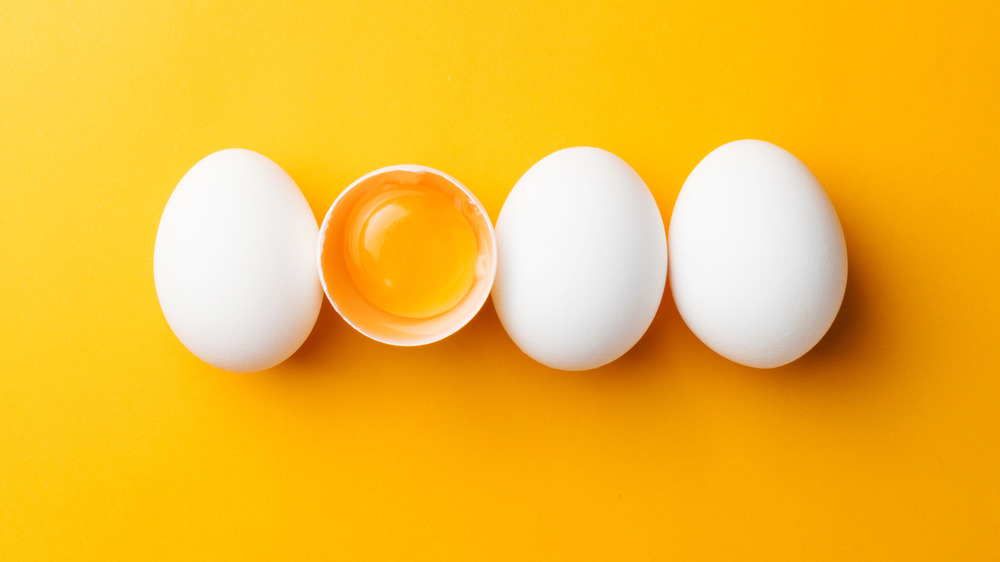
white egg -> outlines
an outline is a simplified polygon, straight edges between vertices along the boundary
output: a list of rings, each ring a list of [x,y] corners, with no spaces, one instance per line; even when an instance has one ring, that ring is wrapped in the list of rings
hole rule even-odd
[[[278,165],[254,151],[231,149],[213,153],[196,164],[180,181],[166,205],[159,225],[154,254],[154,278],[158,298],[168,324],[183,345],[203,361],[228,371],[249,372],[267,369],[285,360],[302,345],[315,323],[323,300],[315,260],[318,226],[310,207],[295,183]]]
[[[663,222],[655,201],[645,183],[631,167],[615,155],[597,148],[578,147],[557,151],[538,162],[519,179],[502,207],[495,228],[500,259],[492,296],[499,317],[507,333],[524,353],[550,367],[566,370],[587,370],[607,364],[627,352],[645,333],[657,310],[664,290],[667,267],[667,246]]]
[[[825,191],[810,170],[792,154],[772,144],[755,140],[742,140],[722,145],[703,159],[690,174],[677,197],[669,228],[670,282],[672,293],[681,317],[699,339],[716,352],[737,363],[760,368],[778,367],[801,357],[824,336],[838,312],[845,292],[847,273],[846,247],[839,219]]]

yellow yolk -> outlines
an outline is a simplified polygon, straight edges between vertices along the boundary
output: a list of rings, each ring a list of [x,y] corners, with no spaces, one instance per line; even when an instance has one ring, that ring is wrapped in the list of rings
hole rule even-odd
[[[475,269],[478,251],[476,237],[472,227],[450,198],[430,190],[420,190],[420,186],[396,186],[391,186],[358,205],[347,219],[345,230],[345,262],[350,277],[361,294],[374,305],[389,313],[408,318],[428,318],[448,311],[463,298],[475,282]]]

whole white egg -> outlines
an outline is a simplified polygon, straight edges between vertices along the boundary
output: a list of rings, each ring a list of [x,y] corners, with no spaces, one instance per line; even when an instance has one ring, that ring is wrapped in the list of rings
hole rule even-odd
[[[723,145],[706,156],[689,175],[677,198],[669,227],[670,285],[680,316],[700,340],[722,356],[744,365],[761,368],[778,367],[801,357],[823,337],[836,317],[845,293],[847,274],[847,253],[842,229],[831,201],[812,172],[792,154],[772,144],[756,140],[740,140]]]
[[[623,355],[643,336],[654,317],[662,297],[667,271],[667,243],[662,219],[653,196],[639,175],[619,157],[599,148],[579,147],[557,151],[532,166],[517,182],[505,202],[497,219],[498,269],[492,296],[500,321],[517,346],[530,357],[552,368],[567,370],[586,370],[604,365]]]
[[[183,345],[205,362],[229,371],[252,372],[269,368],[288,358],[306,339],[318,317],[322,299],[315,257],[319,226],[307,202],[292,178],[270,159],[249,150],[231,149],[213,153],[196,164],[180,181],[168,201],[159,224],[154,253],[154,278],[157,295],[166,320]]]

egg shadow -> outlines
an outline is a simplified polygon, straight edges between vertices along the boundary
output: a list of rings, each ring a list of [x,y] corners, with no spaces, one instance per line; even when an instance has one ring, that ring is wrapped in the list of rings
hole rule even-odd
[[[491,298],[487,298],[482,306],[469,322],[455,333],[429,346],[420,346],[414,349],[414,353],[426,355],[428,360],[440,361],[442,357],[448,357],[448,365],[441,365],[444,370],[454,365],[477,365],[477,369],[469,369],[461,375],[466,378],[476,378],[494,370],[494,358],[500,355],[517,354],[521,353],[510,339],[501,324]]]
[[[330,363],[331,349],[344,345],[347,340],[358,334],[345,322],[324,297],[320,312],[313,330],[299,349],[283,363],[291,368],[286,371],[298,377],[319,376],[328,371],[323,369],[316,369],[316,366]]]
[[[853,248],[848,245],[848,275],[844,297],[835,320],[822,339],[802,357],[784,366],[766,371],[790,385],[808,387],[838,386],[843,387],[861,387],[872,383],[889,355],[889,350],[882,336],[884,328],[881,324],[876,278],[873,274],[873,264],[879,264],[878,256],[866,252],[866,248],[860,246]],[[856,231],[851,224],[843,224],[846,238],[850,241],[849,233]],[[854,239],[862,240],[865,236],[858,236]]]
[[[653,363],[661,365],[671,357],[667,343],[672,340],[673,335],[686,328],[675,306],[669,284],[666,283],[660,304],[654,317],[642,338],[624,355],[617,360],[629,376],[645,374],[652,370],[643,367]]]
[[[834,370],[848,377],[862,377],[863,367],[879,354],[873,352],[877,347],[877,332],[875,328],[873,303],[859,273],[849,273],[844,298],[836,318],[824,337],[800,359],[773,371],[780,372],[787,368],[794,368],[800,371],[821,371]]]
[[[601,367],[583,371],[565,372],[552,369],[553,373],[560,373],[566,376],[573,377],[600,388],[615,387],[636,389],[640,387],[650,389],[660,386],[671,378],[672,367],[676,366],[676,355],[672,353],[677,338],[686,328],[674,304],[668,283],[665,287],[659,308],[645,333],[635,345],[619,358]]]

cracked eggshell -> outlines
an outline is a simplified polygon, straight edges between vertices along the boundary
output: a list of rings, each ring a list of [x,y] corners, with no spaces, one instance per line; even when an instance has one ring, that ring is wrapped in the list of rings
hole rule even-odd
[[[315,251],[315,257],[322,287],[329,301],[345,321],[361,333],[379,342],[399,346],[417,346],[437,342],[461,329],[476,315],[489,296],[495,277],[497,265],[497,242],[490,218],[482,204],[466,186],[453,177],[439,170],[421,165],[393,165],[373,171],[363,176],[344,189],[330,207],[321,225]],[[422,184],[451,195],[461,202],[462,211],[476,235],[479,256],[477,261],[475,283],[457,305],[442,314],[428,318],[404,318],[379,309],[362,296],[351,280],[343,259],[345,223],[352,210],[370,192],[380,189],[387,184],[415,185]]]

